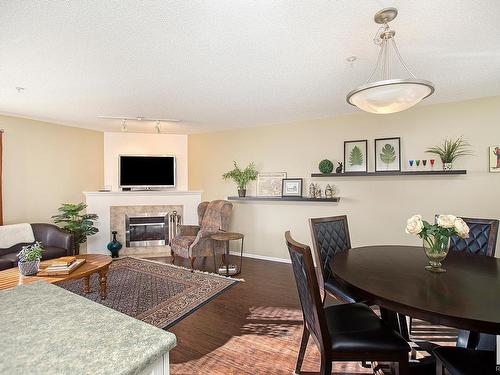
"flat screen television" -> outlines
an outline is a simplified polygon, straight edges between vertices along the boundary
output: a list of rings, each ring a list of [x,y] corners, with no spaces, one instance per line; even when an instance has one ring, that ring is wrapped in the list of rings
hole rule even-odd
[[[175,156],[163,155],[152,156],[144,155],[119,155],[119,186],[122,188],[142,188],[146,189],[151,188],[175,187],[176,183],[176,163]]]

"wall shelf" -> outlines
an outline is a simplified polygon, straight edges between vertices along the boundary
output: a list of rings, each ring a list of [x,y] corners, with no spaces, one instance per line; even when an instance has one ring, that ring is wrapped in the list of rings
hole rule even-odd
[[[312,173],[310,177],[354,177],[377,176],[410,176],[431,175],[429,176],[438,175],[463,175],[467,174],[467,170],[450,170],[446,171],[442,170],[424,170],[420,171],[398,171],[376,172],[356,172],[334,173],[327,174],[317,173]]]
[[[249,196],[243,197],[233,196],[229,196],[228,199],[230,201],[258,201],[263,202],[270,201],[293,202],[339,202],[341,197],[325,198],[319,198],[297,197],[269,197]]]

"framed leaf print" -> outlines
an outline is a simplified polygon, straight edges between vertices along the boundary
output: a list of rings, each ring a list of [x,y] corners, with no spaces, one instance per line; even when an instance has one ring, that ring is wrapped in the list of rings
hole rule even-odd
[[[367,142],[368,140],[357,140],[353,141],[344,141],[344,170],[346,173],[351,172],[367,172],[368,170]]]
[[[374,147],[375,151],[375,172],[394,171],[401,171],[401,160],[400,137],[395,137],[393,138],[387,138],[375,139]]]

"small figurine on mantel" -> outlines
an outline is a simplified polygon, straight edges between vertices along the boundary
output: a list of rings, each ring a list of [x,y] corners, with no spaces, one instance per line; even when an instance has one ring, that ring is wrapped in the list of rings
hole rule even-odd
[[[338,162],[338,167],[336,169],[336,173],[342,173],[343,169],[343,164],[342,162]]]
[[[310,183],[309,188],[309,198],[315,198],[316,196],[316,187],[314,183]]]
[[[319,199],[322,198],[322,190],[320,186],[318,185],[316,185],[315,190],[315,198]]]
[[[330,199],[333,197],[332,186],[331,188],[330,184],[327,184],[325,188],[325,198]]]

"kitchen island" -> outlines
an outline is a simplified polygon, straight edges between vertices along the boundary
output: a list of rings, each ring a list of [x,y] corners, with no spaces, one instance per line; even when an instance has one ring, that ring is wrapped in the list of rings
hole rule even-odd
[[[58,287],[44,282],[39,282],[27,285],[22,285],[0,292],[0,325],[2,333],[0,343],[0,374],[116,374],[167,375],[169,371],[169,352],[176,344],[176,336],[170,333],[123,314]]]

